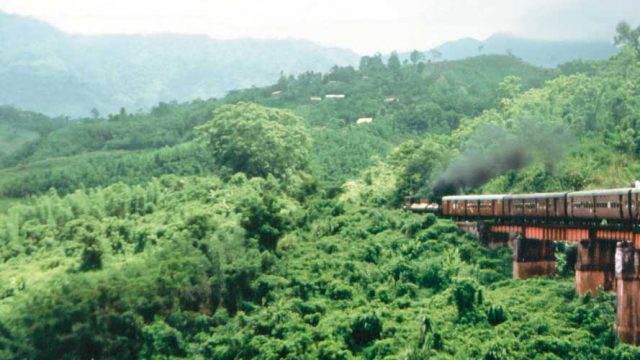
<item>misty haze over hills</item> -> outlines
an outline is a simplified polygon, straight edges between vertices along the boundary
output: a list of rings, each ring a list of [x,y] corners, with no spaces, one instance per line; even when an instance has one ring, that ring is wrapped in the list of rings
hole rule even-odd
[[[324,47],[302,40],[257,40],[247,39],[219,41],[203,36],[164,34],[142,36],[132,35],[78,36],[63,33],[44,23],[36,20],[0,13],[0,104],[9,104],[54,115],[88,116],[93,107],[103,114],[125,107],[130,111],[147,108],[163,101],[218,97],[233,89],[267,85],[277,80],[281,71],[289,75],[310,70],[327,71],[331,66],[357,63],[358,55],[348,50]]]
[[[445,43],[426,53],[427,59],[438,60],[455,60],[485,54],[512,54],[534,65],[545,67],[553,67],[576,59],[589,60],[603,60],[612,56],[619,50],[612,42],[596,41],[550,41],[526,39],[504,34],[496,34],[483,41],[467,38]]]
[[[303,40],[258,40],[254,39],[214,40],[206,36],[165,34],[149,35],[115,35],[83,36],[66,34],[41,21],[0,12],[0,101],[0,105],[6,104],[51,115],[88,116],[94,107],[103,115],[117,111],[124,106],[129,112],[148,108],[162,101],[183,101],[198,98],[218,97],[233,89],[262,86],[275,82],[281,73],[296,74],[308,71],[327,71],[334,65],[358,65],[359,55],[351,50],[325,47]],[[495,35],[484,41],[465,39],[448,42],[425,54],[430,61],[453,60],[484,54],[512,54],[536,65],[550,67],[575,59],[604,59],[616,53],[616,47],[606,42],[559,42],[530,40],[502,35]]]

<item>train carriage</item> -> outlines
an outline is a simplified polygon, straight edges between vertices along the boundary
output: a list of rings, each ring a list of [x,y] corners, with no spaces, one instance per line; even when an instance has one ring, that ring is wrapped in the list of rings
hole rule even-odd
[[[533,219],[567,222],[574,221],[597,221],[604,220],[615,223],[640,223],[640,188],[622,188],[588,191],[543,193],[500,195],[467,195],[445,196],[437,203],[425,198],[406,198],[404,207],[416,211],[427,211],[458,218],[493,218],[505,220],[510,218],[522,220]]]
[[[631,188],[630,199],[630,204],[628,205],[629,209],[630,220],[638,222],[639,220],[640,222],[640,188],[633,188],[632,190]]]
[[[567,198],[568,204],[567,209],[569,218],[578,219],[585,219],[618,221],[631,220],[632,216],[637,212],[637,201],[632,200],[638,196],[631,196],[635,189],[627,188],[613,189],[574,192],[568,193]]]
[[[566,216],[566,197],[567,193],[563,192],[557,192],[553,193],[545,193],[523,194],[507,195],[504,200],[507,211],[506,215],[513,217],[551,218],[562,218]]]
[[[504,202],[503,204],[504,195],[462,195],[458,196],[446,196],[442,198],[442,203],[443,215],[452,216],[485,217],[502,217],[504,214]]]

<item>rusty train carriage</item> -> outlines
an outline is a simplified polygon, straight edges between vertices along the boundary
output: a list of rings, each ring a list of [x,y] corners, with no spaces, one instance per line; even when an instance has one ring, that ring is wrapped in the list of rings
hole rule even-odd
[[[504,195],[461,195],[457,196],[448,196],[443,198],[442,205],[442,210],[444,215],[463,217],[491,217],[500,216],[504,213],[503,204]]]
[[[447,196],[443,197],[441,211],[443,215],[462,218],[492,218],[500,220],[518,219],[522,220],[579,221],[587,221],[596,222],[604,220],[615,223],[637,223],[640,218],[640,189],[632,188],[624,188],[620,189],[612,189],[574,192],[564,192],[504,195],[500,194],[490,195],[467,195]]]
[[[612,189],[608,190],[584,191],[570,193],[568,211],[571,218],[585,218],[589,219],[593,218],[602,219],[631,219],[630,202],[629,200],[632,193],[632,189]]]
[[[527,194],[509,195],[505,196],[506,206],[509,212],[504,212],[509,216],[516,217],[520,216],[525,217],[541,218],[558,217],[566,217],[566,193],[535,193],[533,194]]]

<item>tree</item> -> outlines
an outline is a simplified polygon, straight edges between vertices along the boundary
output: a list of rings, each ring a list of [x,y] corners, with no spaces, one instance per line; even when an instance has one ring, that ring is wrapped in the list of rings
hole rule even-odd
[[[429,131],[435,133],[449,131],[447,124],[443,119],[443,113],[441,108],[436,103],[428,101],[417,105],[416,106],[406,107],[397,112],[394,119],[398,125],[403,127],[409,131],[413,131],[419,134]]]
[[[502,98],[513,98],[522,92],[522,80],[520,77],[513,75],[507,75],[504,79],[498,86],[498,92]]]
[[[271,174],[277,177],[281,177],[292,171],[301,170],[307,166],[311,144],[311,139],[302,119],[289,111],[264,107],[253,103],[241,102],[236,104],[223,106],[216,111],[212,120],[197,128],[201,137],[211,150],[218,163],[228,166],[236,172],[243,172],[250,176],[266,176]]]
[[[388,69],[389,69],[393,71],[399,71],[401,68],[401,63],[398,55],[396,52],[392,52],[392,53],[389,57],[387,64]]]
[[[411,52],[410,57],[410,61],[413,63],[411,64],[416,64],[425,60],[425,56],[423,52],[419,52],[418,50],[415,50]]]
[[[363,73],[372,74],[376,74],[383,73],[386,68],[383,62],[381,54],[378,53],[372,56],[364,56],[360,59],[359,70]]]
[[[627,45],[634,49],[637,55],[640,57],[640,25],[634,29],[626,22],[623,21],[618,24],[616,28],[617,33],[614,38],[615,45]]]

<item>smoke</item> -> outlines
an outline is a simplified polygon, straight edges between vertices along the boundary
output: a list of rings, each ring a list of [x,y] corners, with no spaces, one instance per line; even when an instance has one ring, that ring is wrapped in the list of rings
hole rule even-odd
[[[459,157],[452,161],[446,169],[436,180],[432,189],[434,196],[439,197],[446,195],[459,193],[466,188],[473,188],[481,186],[490,180],[509,171],[523,168],[535,161],[542,161],[549,170],[571,149],[574,142],[573,137],[565,126],[561,124],[550,124],[538,119],[526,118],[517,121],[510,129],[494,124],[481,125],[476,132],[464,145],[464,150]]]

